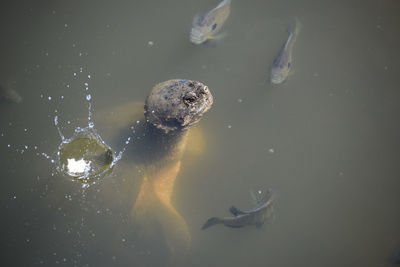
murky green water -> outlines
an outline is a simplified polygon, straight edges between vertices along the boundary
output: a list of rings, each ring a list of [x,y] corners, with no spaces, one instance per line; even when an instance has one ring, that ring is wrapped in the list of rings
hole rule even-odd
[[[24,100],[18,104],[0,102],[0,154],[3,170],[0,188],[1,228],[1,260],[5,266],[163,266],[167,264],[167,252],[163,244],[136,240],[138,234],[131,222],[130,212],[140,184],[141,173],[125,158],[108,179],[85,190],[56,172],[53,164],[38,153],[54,154],[61,141],[52,119],[58,113],[65,137],[71,137],[76,126],[87,127],[87,105],[84,84],[88,79],[96,125],[96,112],[117,107],[129,101],[143,101],[155,84],[168,79],[183,78],[202,81],[209,86],[214,96],[214,105],[200,123],[206,142],[204,153],[183,165],[175,187],[174,202],[178,210],[187,221],[192,238],[191,248],[179,265],[188,266],[390,266],[389,256],[400,250],[399,137],[400,95],[398,77],[400,66],[400,2],[394,0],[372,1],[233,1],[231,14],[222,31],[228,33],[224,39],[211,46],[194,46],[187,40],[193,16],[214,7],[218,1],[202,1],[120,1],[116,2],[80,1],[3,2],[0,9],[0,76],[1,84],[13,87]],[[201,226],[210,216],[227,216],[230,205],[249,209],[252,205],[249,190],[273,187],[279,194],[275,207],[275,219],[259,229],[251,227],[236,229],[218,226],[202,231]],[[270,65],[287,37],[286,27],[296,15],[304,26],[295,45],[292,73],[284,84],[273,87],[269,82]],[[117,140],[108,137],[107,129],[98,122],[98,131],[105,141],[117,150],[121,150],[127,135]],[[131,176],[121,175],[122,166],[131,168]]]

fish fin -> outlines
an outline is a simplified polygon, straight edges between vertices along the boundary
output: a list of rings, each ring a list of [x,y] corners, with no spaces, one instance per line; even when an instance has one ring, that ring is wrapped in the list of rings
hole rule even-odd
[[[228,32],[221,32],[223,33],[219,33],[215,35],[211,35],[208,37],[208,41],[209,40],[219,41],[225,38],[229,35]]]
[[[217,217],[212,217],[208,219],[204,224],[201,229],[203,230],[208,228],[216,224],[220,223],[220,219]]]
[[[203,46],[211,48],[215,48],[217,46],[217,42],[211,38],[210,40],[210,38],[208,39],[204,42],[202,44]]]
[[[260,198],[260,203],[265,203],[270,200],[274,193],[274,191],[270,189],[267,189],[265,193],[261,199]]]
[[[274,207],[272,204],[267,211],[267,218],[271,218],[272,221],[275,221],[276,217],[275,214]]]
[[[242,214],[246,214],[246,213],[240,210],[234,206],[231,206],[229,209],[230,212],[235,216],[241,215]]]
[[[199,13],[198,13],[194,16],[192,25],[195,26],[201,26],[204,18],[204,16]]]
[[[257,205],[260,203],[260,199],[259,195],[261,191],[262,190],[258,190],[257,193],[252,189],[249,190],[249,191],[251,198],[256,206]]]
[[[224,224],[225,226],[233,228],[240,228],[244,226],[245,225],[232,225]]]
[[[265,223],[263,222],[258,222],[260,223],[256,223],[256,228],[260,229],[263,225]]]

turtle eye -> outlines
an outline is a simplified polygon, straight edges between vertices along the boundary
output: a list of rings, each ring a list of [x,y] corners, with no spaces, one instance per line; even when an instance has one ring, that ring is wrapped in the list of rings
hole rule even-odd
[[[196,94],[193,92],[189,92],[183,97],[183,101],[187,104],[189,104],[195,102],[197,98]]]
[[[214,31],[216,29],[217,25],[218,24],[214,24],[214,26],[213,24],[211,30]]]

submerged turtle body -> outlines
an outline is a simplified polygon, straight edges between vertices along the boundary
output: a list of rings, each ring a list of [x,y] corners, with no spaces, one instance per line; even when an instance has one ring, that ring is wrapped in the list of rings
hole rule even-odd
[[[175,181],[181,167],[181,160],[186,147],[190,127],[196,124],[211,107],[213,103],[213,98],[210,91],[206,85],[196,81],[175,79],[163,82],[154,86],[145,102],[144,109],[145,122],[135,126],[136,135],[141,138],[135,140],[124,154],[125,160],[131,165],[140,166],[143,171],[143,178],[139,191],[135,196],[134,204],[131,211],[131,216],[145,238],[147,235],[152,236],[156,232],[155,227],[160,227],[164,241],[172,255],[183,252],[190,246],[190,235],[185,220],[176,210],[171,201]],[[138,104],[131,104],[116,111],[115,124],[111,120],[110,124],[129,129],[129,125],[133,123],[133,118],[129,118],[125,123],[121,122],[121,116],[126,116]],[[134,175],[127,169],[122,168],[123,175],[128,179]]]

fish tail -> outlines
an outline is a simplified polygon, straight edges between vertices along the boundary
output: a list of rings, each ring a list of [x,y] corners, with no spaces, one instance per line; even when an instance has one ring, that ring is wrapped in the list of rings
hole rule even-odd
[[[295,16],[293,21],[289,27],[288,31],[290,35],[291,34],[297,35],[300,31],[301,27],[302,29],[302,24],[298,18],[299,17]]]
[[[217,217],[211,217],[211,218],[207,220],[205,224],[202,226],[202,230],[206,229],[216,224],[217,224],[221,223],[221,219]]]
[[[231,4],[231,0],[225,0],[221,1],[217,7],[218,8],[225,5],[230,5]]]

